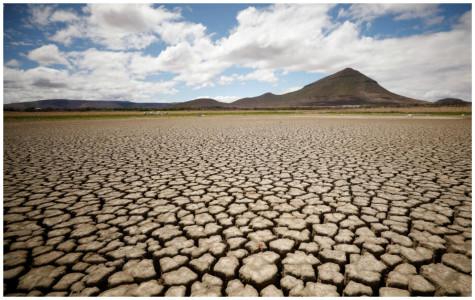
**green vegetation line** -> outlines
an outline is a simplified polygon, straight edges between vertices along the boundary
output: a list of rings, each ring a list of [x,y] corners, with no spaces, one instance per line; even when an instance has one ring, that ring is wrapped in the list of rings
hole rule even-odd
[[[47,121],[70,120],[81,120],[104,119],[135,118],[157,118],[180,117],[188,116],[193,117],[197,117],[202,115],[209,116],[238,115],[282,115],[305,114],[309,115],[314,114],[322,115],[326,114],[335,115],[341,114],[348,115],[365,115],[369,114],[374,115],[406,115],[410,113],[415,116],[428,115],[461,115],[461,112],[407,112],[395,111],[383,112],[361,111],[255,111],[225,112],[211,112],[175,113],[156,115],[158,114],[145,114],[141,113],[133,114],[81,114],[49,115],[31,115],[23,116],[19,115],[15,116],[4,116],[4,122],[21,121]],[[465,115],[470,116],[472,112],[463,112]]]
[[[4,122],[17,121],[47,121],[70,120],[81,120],[104,119],[134,118],[161,118],[191,116],[198,117],[202,115],[209,116],[234,115],[278,115],[299,114],[303,113],[299,111],[292,112],[288,111],[250,111],[248,112],[213,112],[191,113],[179,113],[163,114],[159,115],[155,114],[145,114],[141,113],[133,114],[83,114],[85,115],[77,114],[53,115],[43,115],[11,116],[4,116]]]

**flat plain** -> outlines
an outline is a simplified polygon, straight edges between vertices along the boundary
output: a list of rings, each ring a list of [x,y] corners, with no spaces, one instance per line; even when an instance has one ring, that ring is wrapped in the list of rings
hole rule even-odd
[[[108,119],[25,122],[4,122],[4,197],[3,201],[4,247],[4,295],[9,296],[288,296],[471,296],[472,200],[471,119],[457,116],[433,117],[304,115],[270,115]]]

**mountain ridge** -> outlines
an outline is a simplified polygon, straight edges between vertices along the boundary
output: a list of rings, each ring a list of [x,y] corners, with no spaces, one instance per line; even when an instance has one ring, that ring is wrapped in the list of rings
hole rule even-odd
[[[276,95],[263,100],[254,98],[255,101],[254,105],[264,107],[274,103],[284,104],[289,103],[293,104],[286,106],[309,107],[317,106],[350,105],[389,105],[393,104],[400,105],[410,105],[427,103],[426,101],[418,100],[398,95],[390,92],[382,87],[374,80],[357,71],[349,68],[343,70],[306,85],[299,90],[281,95]],[[243,106],[241,100],[236,100],[233,105]],[[250,102],[253,98],[248,98],[246,102]]]
[[[33,107],[41,109],[85,109],[89,108],[104,109],[139,108],[161,108],[173,105],[173,103],[143,103],[127,101],[105,100],[81,100],[59,99],[48,99],[46,100],[42,100],[5,104],[4,103],[4,108],[10,109],[14,109],[23,110],[29,107]]]
[[[396,105],[400,106],[411,105],[421,105],[430,104],[430,102],[414,99],[396,94],[389,91],[380,86],[375,80],[370,78],[356,70],[349,68],[345,69],[316,81],[306,85],[299,90],[280,95],[276,95],[269,92],[258,96],[243,98],[230,103],[220,103],[218,107],[247,109],[258,108],[301,107],[306,108],[328,106],[359,105]],[[173,106],[180,107],[199,106],[199,99],[189,101],[180,103]],[[208,107],[204,105],[201,107]]]
[[[444,98],[434,102],[434,105],[449,106],[467,106],[473,104],[470,102],[455,98]]]
[[[399,106],[424,105],[431,104],[431,102],[410,98],[393,93],[384,88],[375,80],[352,68],[347,68],[308,84],[298,90],[284,94],[278,95],[268,92],[258,96],[242,98],[230,103],[225,103],[209,98],[202,98],[176,103],[141,103],[126,101],[100,101],[78,100],[57,99],[5,104],[3,108],[19,109],[31,106],[45,108],[54,101],[70,101],[50,108],[57,109],[83,109],[88,107],[97,108],[172,108],[176,109],[181,108],[227,108],[242,109],[265,108],[288,108],[292,107],[306,108],[332,106],[374,105]]]

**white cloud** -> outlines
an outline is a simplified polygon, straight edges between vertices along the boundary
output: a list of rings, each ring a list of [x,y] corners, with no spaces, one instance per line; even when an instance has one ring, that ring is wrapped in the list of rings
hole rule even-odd
[[[11,102],[16,102],[23,98],[18,99],[18,98],[28,94],[28,98],[40,96],[38,95],[34,95],[36,90],[40,95],[42,89],[58,92],[68,85],[67,80],[68,75],[67,71],[54,69],[45,67],[41,67],[25,70],[14,69],[6,67],[4,67],[4,94],[5,98],[11,101],[12,99],[17,100]],[[38,101],[38,98],[34,99]]]
[[[264,69],[258,69],[246,74],[240,75],[235,73],[230,76],[224,76],[226,75],[219,76],[216,80],[217,84],[224,85],[229,84],[237,80],[240,81],[245,81],[254,80],[260,82],[277,83],[278,79],[274,73],[274,70]]]
[[[191,100],[202,99],[213,99],[219,101],[219,102],[230,103],[242,98],[243,97],[233,96],[213,96],[215,97],[207,96],[198,96]]]
[[[6,64],[5,62],[5,66],[14,67],[19,67],[21,64],[21,62],[15,59],[13,59],[9,60]]]
[[[132,100],[138,102],[148,102],[158,95],[171,95],[178,92],[175,88],[176,82],[170,81],[150,82],[138,80],[125,73],[104,69],[91,72],[77,72],[72,74],[65,70],[58,70],[46,67],[41,67],[25,70],[20,70],[7,67],[4,67],[4,98],[6,103],[60,98],[73,99],[96,100]]]
[[[90,13],[89,22],[104,30],[121,34],[127,34],[131,33],[144,32],[165,21],[180,18],[180,15],[167,10],[162,6],[154,9],[151,4],[116,4],[112,5],[108,4],[101,4],[93,3],[88,5],[85,11]]]
[[[400,4],[396,5],[356,4],[345,10],[340,11],[340,19],[333,21],[328,14],[333,5],[309,5],[277,4],[262,8],[249,7],[237,14],[238,25],[226,36],[214,41],[204,25],[189,22],[183,19],[179,10],[170,11],[163,7],[154,8],[149,4],[125,5],[110,5],[90,4],[84,9],[85,15],[77,19],[73,17],[66,28],[56,31],[49,39],[70,46],[75,38],[88,39],[109,49],[105,51],[93,49],[63,53],[53,44],[41,47],[30,52],[27,57],[45,66],[60,64],[70,66],[66,73],[68,93],[75,91],[83,97],[108,97],[149,99],[155,95],[176,93],[176,85],[183,82],[186,88],[197,89],[252,80],[273,83],[279,82],[279,76],[296,71],[331,74],[347,67],[352,67],[373,78],[390,91],[414,98],[435,100],[440,94],[471,100],[471,12],[466,13],[450,31],[416,35],[399,38],[371,38],[362,34],[361,22],[368,22],[380,16],[391,14],[395,20],[420,19],[428,24],[439,20],[440,12],[437,5],[421,4]],[[46,20],[58,22],[66,19],[64,12],[47,10],[42,6],[34,6],[36,24],[47,24]],[[141,50],[158,40],[165,42],[165,49],[156,56],[144,54]],[[49,86],[58,88],[64,83],[48,76],[47,80],[25,81],[38,86]],[[173,79],[155,84],[145,81],[148,75],[170,74]],[[13,68],[7,68],[5,77],[10,92],[15,85],[12,79],[27,75],[16,74]],[[230,67],[237,68],[236,75],[222,75]],[[242,67],[251,68],[252,72],[244,75],[238,70]],[[36,73],[48,73],[45,69],[37,68]],[[10,96],[18,98],[14,93],[5,92]]]
[[[326,6],[282,5],[276,5],[269,8],[259,9],[249,8],[238,15],[239,24],[228,37],[218,41],[216,53],[220,53],[223,61],[231,61],[236,65],[242,65],[259,69],[266,69],[290,71],[302,71],[331,74],[347,67],[352,67],[379,81],[381,85],[392,91],[414,98],[435,100],[427,92],[441,89],[441,95],[447,91],[465,99],[471,99],[471,12],[465,14],[461,19],[461,24],[446,32],[428,33],[401,38],[375,39],[361,35],[360,27],[357,23],[349,21],[331,24],[327,14],[330,7]],[[393,6],[386,9],[386,14],[391,9],[399,12],[400,18],[429,17],[417,6],[413,13],[409,13],[410,6],[396,10]],[[220,78],[223,83],[230,78]],[[437,8],[430,6],[434,12]]]
[[[29,52],[28,57],[29,59],[37,62],[40,64],[45,66],[57,64],[69,66],[69,63],[62,52],[60,52],[57,46],[53,44],[49,44],[33,50]]]
[[[274,94],[279,95],[281,95],[292,92],[299,90],[304,87],[302,86],[294,86],[296,87],[291,87],[274,92]]]
[[[154,9],[151,4],[105,4],[89,3],[83,10],[84,16],[71,24],[67,28],[57,31],[50,39],[70,45],[73,39],[78,38],[89,39],[98,44],[103,45],[112,50],[139,49],[143,49],[159,39],[154,33],[156,29],[160,24],[181,18],[180,14],[169,11],[162,6]]]
[[[214,99],[221,102],[229,103],[233,102],[242,98],[243,97],[233,96],[216,96],[212,98]]]
[[[57,5],[47,5],[29,4],[30,21],[34,24],[43,26],[47,26],[53,22],[57,22],[70,23],[76,21],[80,19],[74,11],[68,10],[56,9]]]
[[[87,24],[84,18],[80,18],[77,20],[72,20],[71,24],[65,28],[59,30],[49,37],[50,40],[64,45],[69,47],[73,42],[73,40],[79,38],[83,38],[87,36]]]
[[[455,27],[452,31],[418,35],[402,38],[395,38],[383,40],[362,41],[358,44],[365,44],[371,51],[367,53],[358,51],[353,53],[358,59],[349,60],[360,71],[374,78],[384,87],[394,92],[414,98],[430,100],[438,100],[436,94],[445,95],[449,92],[454,97],[459,97],[465,99],[471,99],[471,26],[470,22]],[[467,20],[463,16],[462,21]]]
[[[233,74],[232,76],[227,76],[223,75],[218,78],[217,81],[218,84],[223,85],[230,84],[235,81],[238,76],[237,74]]]
[[[470,31],[472,26],[472,11],[468,11],[462,15],[459,20],[459,24],[455,24],[454,28],[463,30],[468,31]]]
[[[274,83],[278,81],[277,77],[275,75],[273,70],[263,69],[259,69],[245,75],[239,76],[238,75],[238,79],[243,81],[246,80],[255,80],[261,82],[265,82]]]
[[[204,39],[196,42],[192,45],[186,42],[182,42],[175,46],[170,46],[159,55],[157,61],[159,65],[160,69],[180,74],[173,79],[185,82],[187,86],[194,86],[198,89],[204,87],[213,87],[217,81],[216,76],[232,65],[231,63],[214,58],[214,53],[216,49],[209,39]]]
[[[140,58],[135,59],[135,63],[132,69],[150,72],[170,72],[179,74],[173,80],[182,81],[193,88],[211,87],[217,84],[226,84],[236,80],[256,80],[275,84],[278,80],[272,69],[289,67],[298,68],[297,64],[306,64],[299,59],[303,52],[309,53],[309,47],[324,37],[324,31],[336,27],[330,21],[327,12],[331,5],[296,5],[278,4],[261,10],[251,7],[239,13],[237,17],[239,24],[228,37],[212,42],[209,36],[205,36],[205,28],[200,24],[183,23],[179,25],[162,24],[156,28],[170,28],[169,33],[165,34],[157,29],[165,40],[171,44],[155,58],[150,57],[146,59]],[[233,65],[240,65],[255,69],[253,73],[232,77],[218,75]],[[303,39],[300,33],[305,34]]]
[[[56,9],[49,19],[49,21],[54,22],[59,22],[68,23],[76,21],[80,20],[79,19],[79,18],[74,12],[65,10],[57,10]]]
[[[258,9],[251,7],[240,12],[237,17],[238,25],[229,36],[218,41],[219,50],[217,52],[221,59],[237,64],[242,64],[247,67],[262,69],[274,69],[306,63],[300,60],[301,54],[318,45],[319,41],[324,37],[324,32],[335,27],[327,14],[332,5],[301,5],[277,4],[268,8]]]
[[[73,18],[69,26],[56,32],[51,38],[51,40],[62,43],[69,46],[75,38],[89,39],[98,44],[103,45],[112,50],[139,49],[143,49],[160,39],[170,45],[176,45],[183,42],[193,44],[205,37],[205,33],[206,27],[201,24],[181,21],[182,17],[178,11],[170,11],[163,7],[153,8],[151,4],[102,4],[92,3],[83,9],[85,15],[79,19]],[[67,11],[62,11],[57,14],[53,14],[51,20],[61,21],[67,19]]]
[[[31,16],[30,21],[35,24],[39,24],[40,25],[45,26],[49,24],[50,20],[49,20],[53,12],[53,10],[57,7],[54,5],[43,5],[31,4],[29,5],[29,9]]]
[[[155,30],[161,37],[166,43],[174,45],[185,41],[191,44],[200,39],[205,37],[205,33],[206,27],[201,24],[197,24],[188,22],[164,22],[156,27]]]
[[[85,51],[79,52],[71,52],[69,56],[74,65],[79,71],[83,70],[92,71],[102,71],[104,70],[112,72],[122,73],[126,74],[128,69],[128,62],[132,54],[127,52],[102,51],[92,48]]]
[[[440,15],[441,11],[437,4],[417,4],[409,3],[405,4],[399,3],[367,3],[363,4],[352,4],[347,10],[343,9],[339,10],[338,18],[348,18],[355,19],[359,22],[367,21],[371,21],[376,18],[390,14],[395,15],[394,20],[422,19],[427,25],[431,25],[439,23],[443,21],[444,17]]]

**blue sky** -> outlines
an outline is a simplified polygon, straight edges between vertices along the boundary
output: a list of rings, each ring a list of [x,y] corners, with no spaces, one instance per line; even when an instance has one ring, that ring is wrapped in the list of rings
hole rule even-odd
[[[139,102],[180,102],[202,97],[208,97],[227,102],[268,92],[279,94],[291,91],[348,67],[356,69],[377,81],[390,91],[414,98],[432,101],[446,97],[455,97],[470,101],[472,96],[471,59],[472,55],[471,4],[294,4],[105,4],[90,3],[84,4],[4,4],[4,103],[60,98],[95,100],[127,100]]]

